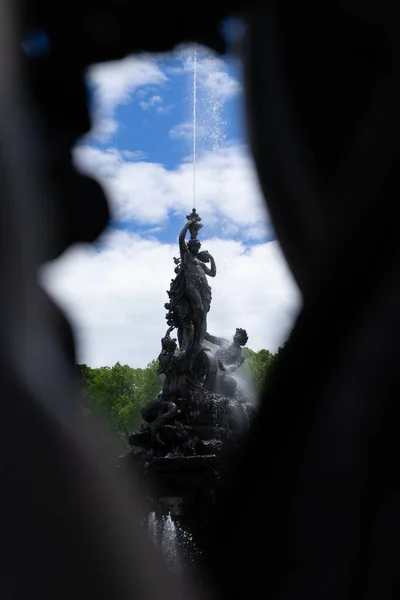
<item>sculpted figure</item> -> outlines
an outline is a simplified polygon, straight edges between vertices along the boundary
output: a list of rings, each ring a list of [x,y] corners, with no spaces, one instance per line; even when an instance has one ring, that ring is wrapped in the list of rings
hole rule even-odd
[[[154,399],[141,409],[141,414],[150,432],[152,444],[156,441],[162,444],[158,434],[159,429],[164,425],[171,422],[178,417],[181,413],[184,404],[189,408],[198,397],[197,391],[201,388],[201,384],[196,379],[188,368],[188,359],[184,352],[176,354],[177,346],[176,340],[170,337],[171,326],[165,336],[161,341],[162,349],[158,357],[159,367],[157,373],[160,375],[165,375],[162,392]]]
[[[204,339],[210,343],[219,347],[214,356],[219,363],[221,370],[230,373],[236,371],[243,363],[245,359],[242,349],[246,344],[248,340],[248,336],[246,330],[239,328],[237,328],[233,338],[232,342],[206,333]]]
[[[210,343],[219,347],[213,355],[218,364],[219,372],[216,380],[217,392],[231,397],[236,393],[237,387],[237,383],[235,379],[229,375],[239,369],[245,359],[242,349],[246,344],[248,340],[247,332],[243,329],[237,328],[234,336],[232,342],[206,333],[204,339]]]
[[[188,221],[183,228],[179,236],[180,259],[175,259],[177,266],[175,270],[178,276],[172,281],[169,293],[170,302],[164,306],[168,309],[167,320],[168,324],[177,328],[179,347],[186,352],[188,356],[195,357],[201,350],[207,328],[207,315],[210,309],[211,299],[211,290],[206,277],[216,277],[216,267],[214,259],[208,251],[200,252],[201,244],[197,237],[198,232],[201,227],[200,218],[194,209],[187,217]],[[190,231],[190,239],[186,243],[186,234]]]

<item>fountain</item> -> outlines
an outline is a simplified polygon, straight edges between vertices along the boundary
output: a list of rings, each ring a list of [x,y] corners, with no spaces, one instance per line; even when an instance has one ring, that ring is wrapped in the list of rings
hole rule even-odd
[[[254,412],[254,406],[246,397],[232,374],[244,362],[242,348],[247,342],[247,335],[244,329],[237,329],[231,343],[207,333],[207,317],[211,303],[211,289],[206,277],[215,277],[217,272],[214,258],[208,251],[200,251],[201,245],[198,235],[202,225],[200,217],[194,208],[179,236],[180,257],[175,259],[175,276],[168,291],[169,301],[165,304],[168,329],[161,341],[161,351],[158,357],[159,373],[165,376],[162,392],[141,410],[143,421],[140,430],[129,435],[129,443],[135,448],[129,455],[148,483],[154,513],[149,518],[148,525],[154,538],[156,529],[163,530],[164,539],[169,540],[169,559],[174,562],[176,555],[176,543],[186,535],[186,542],[192,535],[195,546],[202,548],[202,540],[213,506],[224,467],[232,452],[247,431]],[[186,557],[189,561],[193,561],[194,546],[186,543]],[[175,329],[177,338],[170,337]],[[212,352],[212,346],[216,346],[218,351]],[[188,232],[191,238],[186,241]]]

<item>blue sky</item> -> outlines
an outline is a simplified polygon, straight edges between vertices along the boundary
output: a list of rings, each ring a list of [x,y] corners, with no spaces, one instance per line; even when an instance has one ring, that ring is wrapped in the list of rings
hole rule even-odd
[[[188,144],[183,144],[176,140],[171,139],[170,132],[177,124],[193,121],[193,78],[191,48],[182,56],[161,58],[154,61],[168,78],[159,85],[146,85],[138,86],[130,97],[130,103],[115,106],[115,119],[120,124],[119,129],[108,138],[101,146],[106,147],[110,145],[134,152],[139,150],[147,155],[154,162],[160,162],[170,169],[176,168],[192,149]],[[245,141],[243,122],[241,117],[242,101],[239,85],[236,94],[232,94],[228,101],[221,104],[219,115],[224,124],[224,130],[227,140]],[[96,95],[97,85],[95,79],[89,77],[88,86],[93,111],[101,108],[101,102]],[[224,72],[232,82],[238,81],[238,68],[232,59],[223,61]],[[197,103],[198,117],[202,120],[202,104],[204,100],[199,82]],[[205,55],[215,63],[215,69],[221,68],[218,59]],[[199,49],[196,53],[199,63],[203,58]]]
[[[161,89],[155,86],[145,86],[139,89],[135,94],[132,102],[127,105],[118,106],[116,110],[116,120],[124,125],[112,136],[112,143],[117,147],[133,151],[141,150],[154,162],[159,162],[169,169],[175,169],[192,151],[189,143],[182,143],[182,139],[171,138],[170,132],[180,123],[192,121],[193,97],[191,86],[193,73],[179,70],[179,60],[160,61],[160,65],[170,78]],[[227,141],[244,142],[243,122],[241,118],[242,98],[236,94],[222,105],[219,114],[221,120],[224,124],[224,132]],[[233,81],[237,75],[233,66],[227,63],[225,71]],[[198,106],[199,118],[203,118],[201,102],[201,90],[199,90]]]
[[[165,332],[165,314],[166,290],[173,275],[173,258],[177,253],[177,237],[193,204],[193,47],[186,47],[166,57],[139,56],[93,66],[87,73],[88,95],[92,107],[93,129],[73,150],[76,168],[93,176],[102,183],[110,203],[113,219],[108,231],[95,247],[77,246],[43,272],[43,281],[50,294],[64,307],[75,325],[80,361],[93,366],[111,365],[118,361],[136,366],[144,366],[158,354],[160,341]],[[250,348],[275,350],[286,336],[299,305],[299,296],[274,236],[246,140],[243,112],[243,94],[239,64],[233,59],[224,60],[201,48],[196,48],[196,208],[204,221],[200,236],[204,247],[211,251],[217,261],[217,277],[212,281],[213,299],[208,321],[210,333],[230,338],[237,326],[247,328]]]
[[[144,57],[141,69],[137,75],[128,67],[119,74],[129,82],[111,101],[108,97],[110,85],[100,71],[100,77],[96,68],[88,76],[88,87],[93,113],[100,124],[100,135],[96,127],[93,135],[88,136],[82,143],[105,152],[111,149],[121,152],[121,158],[130,162],[162,164],[166,171],[172,172],[182,165],[193,162],[193,111],[194,97],[193,84],[196,80],[196,150],[197,160],[206,155],[216,154],[223,149],[240,148],[243,156],[247,155],[242,96],[238,63],[232,59],[224,61],[201,49],[196,49],[196,78],[194,78],[194,51],[191,47],[176,52],[174,56],[155,58]],[[243,229],[241,222],[230,223],[229,214],[222,214],[219,222],[209,222],[208,234],[244,240],[249,244],[273,239],[273,233],[267,222],[265,211],[259,219],[253,219],[251,231]],[[175,239],[182,220],[184,202],[188,212],[193,206],[192,184],[188,180],[181,192],[187,196],[177,209],[170,204],[158,234],[158,240],[171,242]],[[111,226],[152,235],[154,228],[133,216],[116,216]],[[201,198],[196,198],[196,208],[201,211],[202,178],[200,173],[196,178],[196,186]],[[207,194],[213,193],[216,201],[222,184],[216,180],[214,190],[209,189]],[[105,124],[109,126],[108,132],[102,134],[101,129]],[[253,187],[257,185],[255,174],[252,173]],[[257,198],[261,206],[261,197],[258,193]],[[120,79],[116,87],[121,85]]]

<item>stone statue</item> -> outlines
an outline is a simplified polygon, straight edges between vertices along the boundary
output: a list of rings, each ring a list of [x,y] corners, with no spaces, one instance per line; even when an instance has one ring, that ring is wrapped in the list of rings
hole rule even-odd
[[[164,445],[159,436],[159,431],[162,426],[173,421],[175,419],[180,415],[181,411],[178,406],[178,403],[164,398],[161,391],[157,396],[144,407],[141,410],[141,415],[145,423],[142,427],[141,433],[147,430],[150,435],[150,444],[152,445],[156,443]]]
[[[202,346],[207,329],[207,315],[210,309],[211,299],[211,289],[207,280],[207,276],[216,277],[216,267],[214,259],[207,251],[200,252],[201,244],[197,237],[199,230],[202,226],[201,219],[194,209],[187,217],[188,221],[183,228],[179,236],[180,259],[175,259],[176,266],[176,278],[172,280],[170,289],[168,293],[170,301],[164,306],[169,310],[166,317],[169,326],[177,327],[179,347],[193,358],[202,350]],[[188,230],[191,238],[186,243],[186,237]],[[210,267],[205,264],[210,262]]]
[[[192,398],[196,391],[201,388],[202,382],[197,378],[194,370],[190,368],[187,356],[184,352],[177,353],[177,347],[176,340],[170,338],[170,333],[173,327],[170,327],[165,336],[161,341],[162,349],[158,359],[159,367],[157,373],[165,376],[162,395],[165,400],[172,398],[176,399],[185,400]]]
[[[218,361],[220,369],[228,373],[236,371],[243,363],[245,359],[242,349],[246,344],[248,340],[248,336],[246,330],[239,328],[237,328],[231,343],[227,340],[211,335],[207,332],[205,335],[204,339],[210,343],[219,346],[219,348],[215,353],[215,359]]]
[[[169,292],[169,301],[165,306],[168,311],[166,317],[169,327],[165,335],[161,340],[161,351],[158,357],[158,374],[164,376],[162,392],[140,411],[144,422],[140,433],[131,435],[131,441],[133,445],[150,436],[150,445],[163,444],[158,432],[163,429],[165,435],[165,426],[180,427],[197,427],[200,422],[203,426],[211,420],[215,425],[223,421],[225,417],[222,413],[228,411],[237,420],[237,415],[242,409],[237,407],[248,401],[238,388],[237,381],[231,374],[241,366],[244,360],[242,349],[249,337],[244,329],[237,328],[232,342],[210,335],[207,331],[207,315],[210,309],[211,299],[211,290],[206,276],[214,277],[217,273],[214,258],[207,252],[200,252],[201,245],[197,235],[202,227],[200,215],[193,209],[179,235],[180,258],[174,258],[176,277],[172,280]],[[213,355],[203,344],[204,340],[218,346],[218,350]],[[177,330],[177,340],[171,337],[171,331]],[[189,231],[190,239],[186,243],[186,236]]]
[[[202,223],[194,208],[179,236],[180,257],[175,259],[175,277],[170,284],[169,301],[166,305],[168,329],[161,341],[161,351],[158,357],[158,374],[164,377],[162,391],[141,410],[143,421],[139,430],[128,435],[128,442],[137,449],[130,453],[131,460],[149,482],[149,501],[158,517],[168,514],[195,538],[201,536],[210,511],[214,511],[214,504],[222,479],[221,475],[231,461],[232,456],[248,430],[255,413],[254,405],[250,403],[238,385],[234,373],[242,364],[245,358],[242,349],[248,338],[244,329],[237,329],[232,343],[207,333],[207,318],[211,302],[211,289],[206,278],[216,276],[215,261],[209,253],[200,251],[200,242],[197,238]],[[202,344],[206,340],[218,347],[215,353]],[[173,330],[177,332],[177,339],[170,337]],[[186,242],[188,231],[191,238]]]
[[[191,368],[187,357],[184,352],[177,353],[177,345],[176,340],[170,337],[171,326],[161,341],[162,349],[158,357],[159,366],[157,374],[165,376],[162,392],[153,400],[141,409],[141,414],[151,435],[151,441],[162,443],[158,436],[158,432],[161,427],[177,418],[181,413],[183,409],[187,411],[193,410],[203,399],[203,381],[205,377],[197,376],[195,369]]]
[[[237,381],[229,374],[238,370],[243,363],[245,359],[242,349],[246,344],[248,340],[248,336],[245,329],[237,328],[231,343],[227,340],[211,335],[207,332],[204,339],[210,343],[219,346],[213,357],[217,362],[219,368],[215,386],[216,392],[231,397],[236,396],[238,388]]]

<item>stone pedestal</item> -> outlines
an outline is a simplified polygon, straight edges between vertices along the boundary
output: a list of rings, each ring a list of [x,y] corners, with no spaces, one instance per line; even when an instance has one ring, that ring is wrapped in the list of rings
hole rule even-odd
[[[150,507],[160,519],[170,514],[179,529],[193,538],[193,545],[187,544],[187,558],[190,563],[203,544],[203,539],[206,535],[225,464],[241,439],[231,421],[232,414],[237,418],[237,407],[231,410],[229,402],[216,397],[214,410],[207,410],[207,415],[214,418],[201,419],[199,414],[196,423],[188,425],[186,417],[158,429],[156,444],[146,428],[129,436],[130,445],[141,449],[132,452],[131,457],[136,469],[142,474],[149,492]],[[241,429],[247,431],[249,423],[248,419]],[[247,413],[242,409],[243,420]],[[223,406],[224,415],[220,415]]]

